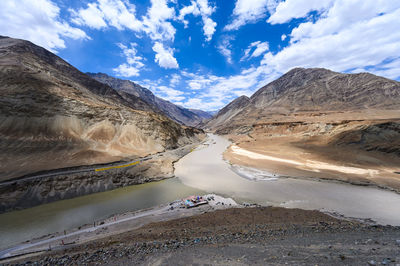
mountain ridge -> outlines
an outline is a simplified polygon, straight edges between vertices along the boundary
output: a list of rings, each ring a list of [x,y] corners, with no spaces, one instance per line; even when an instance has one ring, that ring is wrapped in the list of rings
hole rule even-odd
[[[369,73],[347,74],[340,73],[325,69],[319,68],[295,68],[273,81],[262,87],[251,96],[247,102],[243,102],[240,106],[232,105],[238,98],[223,108],[219,113],[206,123],[205,128],[214,129],[219,129],[223,128],[225,123],[226,127],[233,128],[232,124],[237,126],[254,124],[257,121],[264,121],[269,119],[276,114],[287,116],[293,113],[304,112],[323,112],[356,111],[377,109],[388,110],[396,110],[400,109],[400,83],[395,81],[374,75]],[[233,114],[226,119],[222,114],[228,112]]]
[[[116,161],[128,156],[142,156],[174,148],[191,142],[200,131],[178,124],[162,114],[153,112],[148,104],[133,95],[123,97],[108,85],[101,83],[81,72],[56,55],[28,41],[5,37],[0,39],[0,91],[3,96],[0,99],[0,132],[2,153],[0,175],[2,180],[38,171],[80,165]]]
[[[132,81],[128,80],[121,79],[110,76],[104,73],[86,73],[98,81],[106,84],[118,91],[118,92],[122,91],[129,94],[132,94],[137,97],[144,101],[150,105],[154,111],[163,113],[173,120],[179,123],[190,126],[197,126],[201,123],[208,118],[204,117],[205,116],[200,114],[205,111],[197,110],[193,110],[182,107],[174,104],[168,101],[156,96],[149,90]]]

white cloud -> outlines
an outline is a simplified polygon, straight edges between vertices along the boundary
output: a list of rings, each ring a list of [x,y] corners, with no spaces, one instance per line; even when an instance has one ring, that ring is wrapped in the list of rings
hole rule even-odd
[[[305,22],[293,29],[290,35],[291,40],[288,46],[276,53],[266,52],[259,66],[245,69],[240,74],[227,77],[182,73],[187,79],[187,83],[194,82],[202,84],[202,88],[196,96],[184,102],[185,107],[213,110],[221,108],[234,98],[243,94],[250,96],[255,91],[294,67],[322,67],[341,72],[370,72],[393,79],[400,79],[400,31],[397,30],[400,26],[400,2],[377,0],[361,0],[355,1],[337,0],[319,16],[315,22]],[[252,49],[262,42],[255,42],[250,44],[247,56],[252,55]],[[307,0],[303,4],[307,4]]]
[[[284,34],[281,36],[281,40],[284,41],[287,37],[288,36]]]
[[[202,86],[200,83],[196,82],[189,82],[188,84],[191,89],[194,90],[199,90],[203,87]]]
[[[306,16],[309,12],[314,11],[318,11],[327,9],[335,0],[306,0],[308,1],[302,0],[288,0],[279,3],[274,14],[273,13],[267,21],[272,24],[282,23],[286,23],[295,18],[300,18]]]
[[[279,75],[264,66],[260,66],[243,70],[240,74],[226,77],[204,74],[196,74],[183,71],[182,74],[186,79],[187,86],[194,86],[196,89],[200,87],[202,89],[196,90],[195,89],[196,95],[183,103],[183,107],[207,110],[216,110],[221,108],[237,97],[243,95],[251,96],[257,89],[276,78]]]
[[[262,64],[281,73],[285,72],[294,67],[322,67],[342,72],[354,69],[366,69],[370,72],[387,75],[392,78],[400,77],[400,73],[394,68],[386,67],[386,63],[398,59],[400,54],[400,19],[400,2],[396,1],[374,0],[361,0],[355,1],[336,0],[328,10],[324,11],[323,15],[315,22],[306,22],[293,29],[291,33],[291,42],[286,48],[275,54],[269,53],[265,55]]]
[[[175,19],[175,12],[174,8],[168,6],[168,0],[151,0],[151,7],[148,9],[147,14],[143,19],[143,23],[144,27],[143,29],[149,36],[152,40],[165,41],[173,41],[175,36],[176,30],[173,26],[168,20]]]
[[[70,11],[73,15],[72,22],[73,22],[78,25],[86,25],[92,28],[98,29],[102,28],[107,27],[107,25],[104,19],[104,16],[102,12],[96,3],[89,3],[86,9],[81,9],[77,11],[71,10]]]
[[[170,82],[170,86],[174,87],[179,84],[181,80],[181,76],[177,74],[172,74],[171,77]]]
[[[257,57],[261,55],[265,52],[269,50],[269,46],[268,42],[261,42],[256,45],[256,48],[252,54],[251,57]]]
[[[135,6],[128,1],[120,0],[98,0],[97,2],[89,3],[86,8],[82,8],[77,11],[71,10],[70,11],[72,15],[72,21],[78,25],[85,25],[92,28],[98,29],[107,27],[107,25],[112,26],[120,30],[126,28],[135,31],[140,31],[142,27],[142,23],[135,17]]]
[[[225,26],[225,30],[237,30],[242,26],[249,23],[254,23],[267,16],[267,14],[272,12],[277,5],[276,0],[236,0],[235,7],[232,14],[233,20],[231,23]]]
[[[122,64],[118,66],[119,67],[113,69],[117,76],[126,77],[139,76],[139,69],[131,65],[129,65],[125,63]]]
[[[232,54],[232,50],[231,52],[232,46],[230,42],[235,38],[232,36],[227,36],[223,38],[221,43],[217,47],[219,51],[226,59],[229,64],[231,64],[233,63]]]
[[[154,88],[153,89],[156,95],[166,100],[176,103],[185,100],[185,96],[183,96],[184,92],[174,89],[170,88],[166,86],[156,86],[158,87]]]
[[[55,50],[65,48],[64,38],[81,39],[90,39],[85,32],[80,29],[71,26],[60,18],[60,9],[56,4],[49,0],[37,0],[33,1],[29,0],[22,0],[18,1],[12,0],[0,0],[0,34],[12,37],[25,39],[31,41],[36,44],[46,48],[54,52]]]
[[[126,58],[127,63],[124,63],[113,69],[113,70],[118,76],[129,77],[134,76],[138,76],[140,71],[140,69],[144,67],[144,64],[141,62],[145,59],[143,57],[137,56],[137,51],[135,47],[136,45],[135,43],[131,43],[131,48],[130,48],[120,43],[119,42],[118,46],[122,49],[123,53]]]
[[[167,69],[172,68],[179,68],[179,66],[176,59],[174,58],[173,53],[173,49],[169,48],[165,48],[162,43],[156,41],[153,47],[153,51],[156,53],[155,60],[160,66]]]
[[[189,22],[185,20],[185,16],[192,14],[195,16],[201,16],[203,23],[203,32],[206,37],[206,41],[211,41],[212,37],[216,30],[217,23],[213,21],[210,17],[215,11],[216,8],[208,4],[208,0],[192,0],[190,5],[184,7],[180,10],[178,20],[182,21],[186,28]]]
[[[267,51],[269,50],[269,44],[270,43],[266,42],[257,41],[252,43],[245,49],[245,53],[244,55],[241,59],[240,61],[250,58],[258,57],[262,55]],[[253,50],[254,48],[254,51],[250,54],[251,50]]]

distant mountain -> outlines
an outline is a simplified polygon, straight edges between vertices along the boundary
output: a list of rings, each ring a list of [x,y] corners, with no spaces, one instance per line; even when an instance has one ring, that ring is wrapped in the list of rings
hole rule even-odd
[[[190,126],[196,126],[205,120],[209,118],[203,111],[197,110],[190,110],[176,105],[170,102],[160,98],[156,96],[149,90],[133,82],[128,80],[124,80],[113,77],[103,73],[86,73],[98,81],[108,85],[113,88],[119,92],[123,92],[121,95],[125,97],[129,97],[129,94],[139,98],[151,106],[152,110],[161,113],[165,114],[173,120],[179,123]]]
[[[196,109],[189,109],[190,111],[194,113],[200,117],[205,120],[207,120],[213,117],[213,116],[214,115],[209,112]]]
[[[241,126],[249,126],[259,122],[266,121],[272,116],[280,115],[287,116],[291,114],[302,112],[335,112],[369,110],[400,110],[400,83],[396,81],[391,80],[368,73],[352,74],[346,74],[334,72],[326,69],[316,68],[305,69],[303,68],[295,68],[276,80],[261,88],[249,98],[243,96],[236,99],[225,107],[212,119],[204,127],[214,129],[225,129],[221,131],[227,132]]]
[[[54,54],[27,41],[0,36],[0,181],[38,171],[73,166],[113,161],[130,156],[143,156],[173,148],[192,141],[199,131],[192,128],[185,127],[154,111],[154,107],[142,98],[146,93],[152,96],[144,88],[140,94],[119,92],[81,72]]]
[[[219,126],[222,126],[236,115],[249,103],[250,99],[246,96],[240,96],[234,100],[218,112],[211,120],[206,123],[206,126],[211,128],[215,128]]]

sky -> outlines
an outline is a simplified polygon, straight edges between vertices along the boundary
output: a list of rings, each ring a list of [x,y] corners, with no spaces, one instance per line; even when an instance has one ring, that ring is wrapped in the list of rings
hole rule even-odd
[[[400,0],[179,0],[0,0],[0,35],[28,40],[53,52],[83,72],[102,72],[116,77],[133,81],[149,89],[158,96],[184,107],[212,111],[220,109],[237,97],[243,95],[250,96],[260,88],[295,67],[321,67],[344,73],[368,72],[400,81]]]

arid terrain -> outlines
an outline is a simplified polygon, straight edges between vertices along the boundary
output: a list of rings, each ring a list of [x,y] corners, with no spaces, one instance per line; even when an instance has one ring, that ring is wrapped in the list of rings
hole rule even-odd
[[[206,128],[225,135],[235,143],[225,154],[225,158],[234,163],[259,168],[283,176],[337,180],[366,185],[371,184],[390,189],[400,191],[400,83],[366,73],[358,74],[342,74],[323,69],[294,69],[258,91],[250,98],[243,96],[235,100],[224,108],[211,120],[206,124]]]
[[[124,265],[128,264],[143,265],[165,264],[172,265],[204,264],[221,265],[282,265],[286,264],[305,265],[315,264],[322,265],[362,265],[395,264],[400,261],[399,253],[400,235],[399,228],[388,226],[372,226],[352,221],[342,221],[316,211],[266,207],[252,207],[248,208],[233,208],[214,211],[183,218],[166,221],[151,223],[137,229],[83,244],[52,251],[32,257],[13,260],[12,264],[42,265],[47,264],[97,264],[108,265],[111,261],[113,265]]]
[[[166,152],[199,142],[205,137],[201,130],[179,124],[159,112],[155,112],[149,104],[133,94],[120,95],[117,91],[105,84],[99,82],[78,70],[54,54],[27,41],[5,37],[0,37],[0,44],[0,136],[0,173],[2,205],[1,211],[14,207],[30,206],[41,203],[101,191],[144,181],[133,180],[147,171],[135,169],[133,175],[128,172],[122,179],[115,175],[92,174],[88,175],[62,175],[55,179],[31,179],[27,182],[26,176],[38,172],[42,174],[50,170],[133,160]],[[171,157],[166,158],[164,162],[152,165],[152,173],[148,178],[142,175],[141,180],[159,179],[171,176],[172,162],[186,153],[178,152]],[[7,182],[23,178],[23,182]]]

